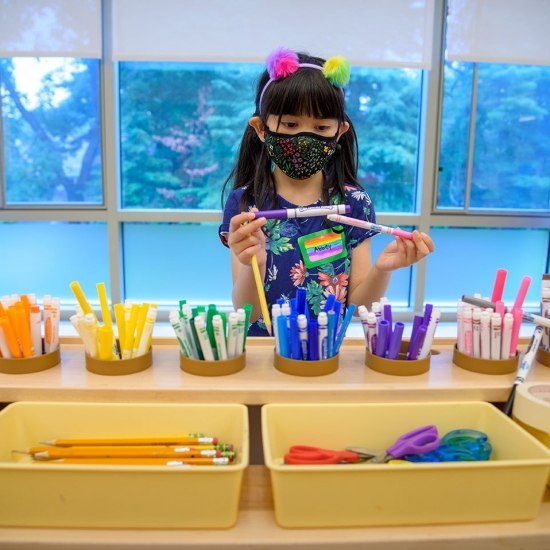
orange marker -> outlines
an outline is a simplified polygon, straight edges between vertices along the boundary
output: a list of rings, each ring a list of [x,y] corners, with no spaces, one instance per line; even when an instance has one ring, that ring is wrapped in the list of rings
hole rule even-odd
[[[16,341],[19,347],[20,339],[19,331],[18,327],[16,313],[16,307],[14,306],[9,306],[7,310],[7,317],[15,336]]]
[[[22,356],[14,331],[7,317],[2,317],[0,320],[0,326],[2,329],[8,345],[11,354],[13,358],[21,358]]]
[[[26,314],[22,307],[16,309],[17,326],[18,326],[20,337],[20,341],[23,357],[32,357],[34,354],[34,347],[32,341],[29,327],[27,323],[27,319]]]
[[[22,304],[25,311],[28,326],[30,327],[30,303],[27,295],[21,295],[20,298]]]

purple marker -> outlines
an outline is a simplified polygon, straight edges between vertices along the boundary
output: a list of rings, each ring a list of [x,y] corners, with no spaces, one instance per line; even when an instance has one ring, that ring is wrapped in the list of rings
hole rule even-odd
[[[386,356],[389,324],[387,320],[383,319],[378,324],[378,336],[376,342],[376,349],[375,353],[377,356],[384,357]]]
[[[391,336],[390,342],[388,347],[388,351],[387,358],[395,360],[397,359],[401,348],[402,336],[405,324],[401,322],[396,322],[393,329]]]
[[[389,349],[389,344],[391,340],[392,330],[392,311],[391,306],[388,302],[383,305],[383,310],[384,314],[383,316],[385,320],[387,320],[389,324],[388,331],[388,346],[387,346]]]
[[[423,318],[422,325],[428,326],[429,324],[433,308],[433,304],[426,304]]]
[[[417,359],[423,345],[426,336],[427,328],[425,325],[421,325],[418,329],[416,334],[415,339],[410,341],[408,354],[407,356],[407,360],[415,360]]]
[[[417,331],[420,326],[422,325],[424,317],[422,316],[415,315],[413,321],[413,325],[411,331],[410,339],[410,343],[412,343],[416,336]]]
[[[280,209],[254,212],[255,218],[257,219],[263,217],[267,219],[278,219],[305,218],[315,216],[326,216],[332,214],[345,214],[350,213],[351,209],[350,205],[347,204],[343,205],[316,206],[306,207],[301,207],[293,209]]]

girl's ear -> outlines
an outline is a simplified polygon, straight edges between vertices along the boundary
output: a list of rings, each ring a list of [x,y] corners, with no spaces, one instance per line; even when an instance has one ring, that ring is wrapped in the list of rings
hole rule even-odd
[[[253,127],[261,141],[264,142],[264,124],[259,116],[253,116],[249,121],[249,125]],[[348,126],[349,128],[349,123]]]
[[[338,139],[346,132],[348,131],[350,127],[349,122],[345,121],[340,125]]]

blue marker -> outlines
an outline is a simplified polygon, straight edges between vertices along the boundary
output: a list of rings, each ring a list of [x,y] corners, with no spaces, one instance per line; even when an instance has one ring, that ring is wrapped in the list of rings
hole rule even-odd
[[[289,330],[290,334],[290,340],[291,358],[295,360],[300,360],[302,356],[301,351],[301,347],[299,339],[298,323],[297,319],[297,315],[293,313],[290,315],[289,320],[290,326]]]
[[[319,358],[318,337],[319,339],[318,330],[318,324],[317,320],[313,319],[308,321],[308,360],[318,360]]]
[[[296,292],[296,312],[299,314],[305,314],[306,306],[306,296],[307,292],[306,289],[300,288],[298,288]]]
[[[335,321],[334,340],[333,345],[335,345],[336,338],[338,329],[338,327],[340,324],[340,316],[342,305],[343,304],[339,301],[335,300],[334,304],[333,305],[333,310],[335,314]]]
[[[326,312],[320,312],[318,316],[318,355],[320,360],[328,359],[328,316]]]
[[[327,298],[325,302],[325,306],[324,306],[322,311],[328,313],[328,311],[332,310],[334,302],[335,302],[335,296],[332,294],[330,294]]]
[[[347,310],[339,330],[336,340],[334,348],[334,355],[338,354],[341,345],[344,339],[345,335],[354,313],[356,309],[355,304],[350,304]]]
[[[277,336],[279,341],[280,357],[290,358],[290,348],[288,338],[287,317],[283,315],[279,315],[276,319],[278,329],[277,332]]]
[[[334,342],[336,326],[336,316],[334,311],[329,311],[327,314],[328,322],[327,345],[327,358],[333,357],[334,352]]]

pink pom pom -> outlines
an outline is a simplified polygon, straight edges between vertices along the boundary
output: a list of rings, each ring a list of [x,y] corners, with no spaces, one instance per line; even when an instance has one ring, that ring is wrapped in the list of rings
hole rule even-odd
[[[295,72],[299,66],[299,62],[297,54],[293,51],[289,49],[281,47],[271,53],[266,60],[267,69],[271,79],[277,80],[281,78],[284,78]]]

